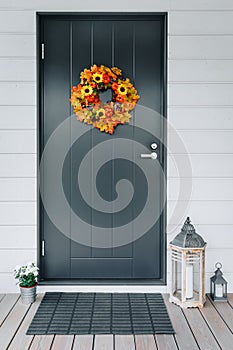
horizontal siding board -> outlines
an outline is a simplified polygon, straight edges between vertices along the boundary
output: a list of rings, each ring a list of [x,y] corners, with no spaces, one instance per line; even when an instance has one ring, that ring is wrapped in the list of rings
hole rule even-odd
[[[216,262],[220,261],[222,263],[223,269],[223,273],[231,273],[233,269],[232,266],[232,250],[230,249],[222,249],[224,250],[218,249],[207,249],[206,267],[206,271],[208,272],[212,272],[216,270],[215,266]]]
[[[35,82],[36,80],[36,61],[31,59],[6,59],[2,58],[4,59],[0,59],[0,81],[31,81]]]
[[[169,54],[168,52],[169,59],[229,59],[233,59],[233,53],[232,36],[190,36],[170,36],[169,39]]]
[[[36,39],[35,35],[5,34],[0,34],[0,57],[35,57],[35,45]]]
[[[11,33],[9,32],[15,33],[19,32],[20,33],[28,33],[32,34],[35,33],[35,15],[34,11],[0,11],[0,33]]]
[[[224,84],[226,83],[218,84],[187,84],[183,83],[179,84],[173,83],[169,83],[169,95],[168,102],[169,100],[169,105],[174,106],[227,106],[225,105],[233,106],[233,98],[232,100],[233,92],[233,84]]]
[[[192,225],[193,224],[194,225],[196,232],[200,234],[207,243],[208,245],[208,249],[222,249],[220,250],[227,249],[233,247],[233,234],[232,236],[233,229],[233,225],[213,225],[207,224],[209,223],[202,225],[194,223],[191,216]],[[167,229],[168,234],[167,239],[168,244],[172,241],[175,236],[179,233],[182,227],[182,225],[169,225]],[[227,241],[227,245],[226,247],[226,243]]]
[[[35,10],[46,11],[44,10],[61,11],[86,11],[103,12],[107,11],[114,12],[112,11],[121,12],[123,8],[125,12],[126,11],[132,11],[134,10],[143,12],[148,10],[151,11],[163,11],[171,7],[170,0],[157,0],[153,3],[151,3],[151,0],[145,0],[143,4],[140,0],[135,0],[133,9],[131,2],[126,2],[123,0],[119,0],[117,6],[113,8],[114,7],[104,1],[99,1],[98,4],[95,0],[91,0],[85,3],[74,0],[67,2],[52,0],[48,1],[44,0],[34,0],[33,2],[29,2],[26,0],[22,0],[19,2],[10,2],[6,0],[1,0],[0,9],[16,9],[20,10],[22,9]]]
[[[17,130],[18,131],[7,130],[1,131],[0,129],[0,153],[36,153],[36,135],[35,130],[23,130],[25,131]]]
[[[205,201],[168,201],[168,225],[173,224],[179,224],[183,223],[185,215],[191,216],[192,220],[195,224],[204,224],[208,223],[212,225],[216,224],[218,225],[222,224],[233,225],[233,214],[232,216],[233,208],[233,201]],[[179,208],[183,208],[183,212],[181,211],[177,215]]]
[[[1,163],[0,172],[0,177],[35,177],[36,175],[36,155],[34,154],[0,154],[0,165]]]
[[[35,0],[32,2],[28,2],[28,0],[22,0],[18,2],[6,0],[1,0],[0,8],[7,9],[29,10],[31,9],[45,11],[45,10],[60,11],[119,11],[136,11],[163,11],[170,10],[202,10],[233,10],[233,5],[231,0],[192,0],[177,0],[173,1],[167,0],[156,0],[152,2],[149,0],[139,1],[141,0],[135,0],[132,8],[132,3],[119,0],[116,6],[113,7],[104,1],[99,1],[98,3],[94,0],[90,0],[84,4],[75,0],[71,0],[68,2],[53,0],[48,1],[44,0]]]
[[[0,225],[31,225],[35,225],[36,223],[36,202],[0,202]]]
[[[24,201],[31,200],[35,201],[36,199],[36,179],[34,178],[0,178],[0,201]]]
[[[233,82],[233,60],[170,60],[169,65],[169,74],[168,78],[169,82]]]
[[[168,128],[171,123],[171,128],[189,130],[225,130],[233,130],[233,107],[221,107],[217,108],[213,107],[170,107],[168,110]]]
[[[196,200],[212,200],[216,201],[227,200],[233,200],[233,191],[230,190],[233,188],[233,177],[228,179],[220,178],[195,178],[191,180],[183,178],[184,179],[178,179],[172,178],[168,179],[167,185],[168,191],[168,199],[171,200],[189,200],[187,199]],[[179,193],[181,186],[188,187],[190,187],[190,183],[192,187],[191,199],[188,195],[188,191],[183,191]]]
[[[168,151],[173,154],[178,153],[183,153],[184,149],[179,141],[181,139],[189,155],[190,154],[194,153],[203,154],[211,154],[215,153],[224,154],[233,154],[233,131],[225,131],[193,130],[184,130],[177,132],[168,132]]]
[[[206,178],[231,177],[232,179],[233,173],[233,155],[227,154],[221,154],[223,155],[215,154],[192,154],[188,156],[192,168],[192,172],[191,177],[208,177]],[[190,177],[190,172],[186,165],[187,163],[187,156],[183,155],[168,155],[168,177]]]
[[[11,249],[13,250],[2,250],[0,251],[1,255],[1,259],[0,272],[3,272],[8,273],[13,272],[13,270],[17,265],[21,265],[26,264],[30,261],[31,261],[35,262],[36,258],[36,254],[35,250],[15,250]]]
[[[233,34],[233,28],[232,13],[228,11],[215,12],[211,11],[207,12],[200,12],[190,11],[182,12],[179,11],[175,12],[171,12],[169,16],[169,34],[174,35],[216,35]]]
[[[231,10],[233,9],[233,5],[231,0],[220,0],[222,1],[216,0],[204,0],[206,1],[200,0],[188,0],[190,1],[182,0],[174,0],[176,1],[171,1],[171,9],[174,10],[209,10]]]
[[[7,106],[0,106],[0,129],[35,129],[36,127],[36,107],[34,106],[14,106],[11,105]]]
[[[28,83],[20,82],[0,82],[0,105],[29,105],[33,106],[36,105],[36,87],[35,83],[31,83],[27,82]]]
[[[36,247],[36,226],[0,226],[0,248],[3,249],[35,249]]]

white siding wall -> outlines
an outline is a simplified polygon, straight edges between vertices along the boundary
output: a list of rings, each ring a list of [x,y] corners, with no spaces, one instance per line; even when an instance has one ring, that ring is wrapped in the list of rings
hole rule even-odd
[[[169,31],[168,46],[168,120],[178,132],[188,151],[193,171],[193,187],[191,201],[184,194],[179,200],[179,204],[190,204],[183,218],[170,220],[172,212],[177,204],[178,194],[180,183],[189,183],[189,172],[184,172],[181,180],[172,159],[174,154],[181,164],[185,156],[176,141],[175,134],[171,129],[168,136],[170,153],[168,159],[168,243],[179,230],[186,214],[189,214],[198,231],[208,243],[206,268],[207,274],[207,289],[209,284],[208,279],[213,272],[215,262],[220,260],[223,264],[225,276],[229,283],[229,290],[233,293],[233,190],[233,26],[233,0],[141,0],[130,1],[120,0],[116,2],[88,0],[84,1],[46,0],[1,0],[0,7],[0,282],[0,292],[12,292],[17,290],[12,275],[12,270],[15,265],[36,259],[36,78],[35,72],[36,62],[36,29],[35,20],[37,11],[126,11],[145,12],[168,11],[168,27]],[[88,287],[97,290],[121,290],[121,287]],[[150,290],[165,291],[166,288],[151,287]],[[75,287],[83,290],[88,288],[82,287]],[[168,263],[168,281],[170,268]],[[137,288],[130,287],[129,291]],[[136,290],[146,289],[141,287]]]

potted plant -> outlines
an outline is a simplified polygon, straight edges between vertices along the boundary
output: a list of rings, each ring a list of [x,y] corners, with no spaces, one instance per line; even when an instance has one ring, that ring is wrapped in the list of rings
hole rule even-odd
[[[31,262],[26,265],[18,266],[14,269],[14,277],[19,280],[19,284],[21,296],[22,303],[25,304],[30,304],[34,302],[36,298],[37,280],[39,268],[32,262]]]

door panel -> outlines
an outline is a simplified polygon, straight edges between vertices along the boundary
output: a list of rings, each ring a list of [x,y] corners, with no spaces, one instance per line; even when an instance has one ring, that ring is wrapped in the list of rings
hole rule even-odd
[[[163,118],[147,118],[147,109],[163,114],[164,110],[164,26],[164,16],[131,16],[109,15],[81,16],[42,16],[40,22],[41,40],[45,45],[45,57],[40,66],[41,76],[40,105],[40,149],[42,153],[53,132],[64,122],[63,137],[70,146],[65,156],[61,171],[62,185],[65,199],[71,208],[65,213],[60,203],[56,203],[57,213],[62,219],[66,234],[62,233],[43,205],[43,200],[40,207],[41,237],[45,242],[46,254],[41,259],[41,270],[44,279],[151,279],[161,279],[164,275],[165,238],[163,205],[164,197],[161,170],[165,168],[165,149],[163,143]],[[122,68],[124,77],[128,77],[134,84],[140,96],[139,104],[144,107],[135,110],[130,124],[118,126],[112,136],[76,121],[69,103],[70,87],[79,83],[79,73],[93,64],[111,66]],[[51,169],[55,164],[48,159],[41,167],[40,171],[42,196],[53,206],[54,194],[51,188]],[[158,161],[140,159],[140,153],[151,153],[150,145],[153,141],[158,144]],[[58,140],[54,147],[54,152],[63,153],[62,143]],[[102,102],[112,98],[109,91],[100,95]],[[126,244],[121,244],[124,231],[130,238]],[[160,212],[161,214],[152,226],[147,223]],[[76,238],[84,234],[86,245]],[[86,131],[78,138],[81,129]],[[142,231],[148,226],[147,233]],[[138,235],[139,230],[144,234]]]

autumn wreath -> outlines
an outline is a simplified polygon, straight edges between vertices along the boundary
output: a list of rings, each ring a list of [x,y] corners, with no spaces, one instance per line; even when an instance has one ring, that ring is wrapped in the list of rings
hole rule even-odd
[[[116,67],[109,68],[103,65],[100,66],[94,65],[89,69],[85,69],[80,75],[80,82],[77,86],[73,86],[70,100],[79,121],[92,125],[100,130],[110,134],[113,134],[115,127],[119,124],[129,123],[131,116],[129,112],[133,110],[140,97],[137,93],[137,91],[128,78],[126,80],[122,75],[122,70]],[[99,93],[107,90],[112,89],[112,100],[102,104]]]

